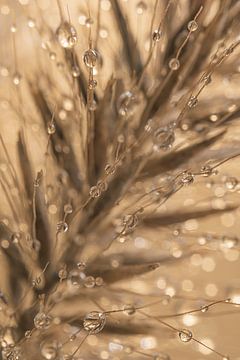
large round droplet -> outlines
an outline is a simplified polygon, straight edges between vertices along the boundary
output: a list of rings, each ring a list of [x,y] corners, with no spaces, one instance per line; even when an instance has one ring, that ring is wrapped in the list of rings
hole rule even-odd
[[[52,319],[51,316],[48,315],[43,312],[38,312],[34,318],[34,324],[37,329],[48,329],[51,324]]]
[[[187,342],[191,341],[192,337],[193,336],[191,331],[186,329],[184,329],[179,332],[179,337],[182,342]]]
[[[225,185],[228,190],[233,190],[237,187],[238,183],[238,180],[234,177],[228,177],[225,182]]]
[[[83,328],[91,334],[96,334],[100,332],[104,327],[106,323],[106,317],[105,313],[100,312],[96,311],[92,311],[86,315],[83,321]]]
[[[169,62],[169,66],[171,70],[175,71],[179,69],[180,65],[180,63],[178,59],[176,58],[172,58]]]
[[[193,183],[194,179],[194,175],[190,172],[184,172],[182,175],[181,181],[183,185],[191,185],[189,184]]]
[[[72,48],[76,45],[77,41],[77,34],[76,30],[73,26],[73,25],[65,21],[66,22],[61,23],[57,30],[56,31],[56,36],[59,43],[63,48]]]
[[[198,25],[196,21],[194,20],[193,20],[189,22],[188,25],[188,30],[191,32],[193,32],[197,30],[198,29]]]

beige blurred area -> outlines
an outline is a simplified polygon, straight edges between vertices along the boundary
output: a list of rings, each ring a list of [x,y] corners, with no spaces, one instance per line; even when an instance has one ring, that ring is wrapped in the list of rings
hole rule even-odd
[[[206,209],[222,210],[229,205],[236,205],[236,209],[197,218],[190,218],[180,223],[176,221],[168,226],[147,230],[141,228],[134,233],[133,240],[127,244],[117,243],[113,250],[116,254],[126,251],[137,254],[140,258],[150,252],[160,256],[163,260],[158,269],[153,272],[111,285],[114,289],[122,289],[124,303],[128,303],[131,299],[127,294],[127,289],[142,294],[151,294],[156,297],[159,293],[173,296],[179,294],[189,300],[179,301],[173,298],[169,303],[153,307],[149,313],[163,315],[182,312],[197,308],[205,304],[205,298],[216,300],[232,299],[240,304],[240,238],[239,233],[240,211],[240,185],[232,192],[225,185],[226,178],[234,176],[240,182],[240,157],[228,161],[218,168],[218,174],[208,178],[200,177],[191,185],[184,188],[173,196],[158,210],[161,215],[196,212]],[[25,83],[26,77],[34,78],[34,74],[41,67],[57,73],[55,64],[61,57],[48,32],[44,33],[44,24],[55,31],[61,21],[56,0],[0,0],[0,132],[15,168],[20,177],[17,142],[19,132],[24,129],[27,143],[31,150],[31,160],[35,173],[42,166],[46,144],[46,132],[42,123],[38,123],[38,117],[34,108],[28,102],[27,88]],[[240,360],[239,334],[240,330],[240,306],[230,306],[226,304],[218,304],[209,311],[167,319],[173,326],[190,329],[196,338],[218,351],[229,355],[231,360]],[[101,28],[102,32],[98,41],[105,61],[102,69],[95,75],[99,85],[99,96],[101,96],[113,70],[112,54],[118,53],[118,28],[111,15],[111,2],[107,0],[98,1],[94,0],[63,0],[61,6],[65,17],[70,19],[78,33],[77,55],[81,61],[83,51],[88,47],[86,20],[91,12],[91,18],[96,18],[98,6],[102,7]],[[217,355],[195,343],[184,344],[180,343],[177,335],[166,331],[164,326],[159,325],[159,330],[152,334],[131,336],[130,342],[141,351],[149,353],[160,350],[169,354],[171,360],[223,360]],[[226,77],[219,72],[215,75],[214,80],[204,91],[200,98],[202,106],[202,117],[211,111],[213,122],[218,120],[213,115],[229,107],[239,106],[239,87],[240,75],[237,64],[239,56],[239,49],[234,58],[234,70],[232,76]],[[227,157],[233,150],[240,151],[240,127],[238,118],[220,140],[209,149],[204,150],[188,165],[198,170],[198,164],[216,157],[220,159],[222,150]],[[126,16],[134,30],[135,40],[147,48],[147,26],[151,19],[151,12],[154,7],[154,0],[145,0],[148,11],[145,20],[136,15],[137,0],[119,0]],[[211,243],[208,248],[200,246],[204,233],[213,233],[228,237],[237,237],[239,241],[238,247],[233,249],[223,249]],[[119,340],[128,343],[127,336],[114,334],[112,338],[106,334],[88,340],[89,346],[98,346],[102,359],[115,359],[114,354],[107,355],[103,352],[109,350],[109,343]],[[10,210],[4,193],[0,187],[0,210],[3,221],[8,219]],[[187,249],[187,243],[191,236],[198,241],[186,258],[182,256],[182,245]],[[180,146],[193,138],[179,131],[175,146]],[[48,44],[50,51],[56,53],[57,60],[46,59],[44,44]],[[176,24],[178,20],[178,14],[185,10],[185,1],[179,1],[176,13]],[[17,71],[21,76],[21,83],[19,87],[13,86],[12,81]],[[0,150],[0,171],[4,171],[6,160],[4,153]],[[174,261],[165,262],[164,259],[170,248]],[[128,359],[147,359],[146,355],[136,354]],[[27,23],[31,20],[35,22],[42,35]],[[5,271],[5,263],[0,260],[0,275]],[[65,96],[71,96],[71,88],[64,87]],[[18,110],[15,114],[8,106],[13,103]],[[142,50],[142,59],[147,59],[148,51]],[[103,303],[111,305],[105,292]],[[179,228],[183,231],[180,237],[175,235]],[[25,122],[17,115],[24,112]],[[94,23],[92,29],[94,37],[97,29]],[[232,64],[231,59],[229,63],[224,64],[227,70]],[[11,26],[16,26],[16,32],[11,32]],[[144,300],[151,301],[152,297],[147,295]],[[65,83],[60,79],[56,87]],[[152,67],[156,66],[156,55]],[[159,247],[159,238],[163,239]],[[142,322],[141,316],[137,315]],[[193,113],[198,111],[197,107]]]

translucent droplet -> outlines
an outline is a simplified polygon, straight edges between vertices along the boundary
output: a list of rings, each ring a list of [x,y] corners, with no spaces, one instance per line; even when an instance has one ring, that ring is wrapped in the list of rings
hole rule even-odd
[[[108,164],[107,164],[105,168],[105,172],[109,175],[113,174],[115,172],[116,168],[114,165]]]
[[[181,182],[185,185],[191,185],[189,184],[193,183],[194,179],[194,175],[190,172],[186,172],[182,174]]]
[[[56,129],[55,124],[53,122],[49,122],[47,127],[47,131],[49,135],[51,135],[55,133]]]
[[[230,357],[229,356],[225,356],[221,359],[224,360],[230,360]]]
[[[191,96],[188,102],[188,104],[187,104],[189,108],[193,108],[194,107],[198,104],[198,100],[197,97],[193,96]]]
[[[211,174],[212,176],[214,172],[211,166],[207,165],[203,166],[202,165],[201,172],[202,176],[207,177],[211,176]]]
[[[77,266],[80,271],[84,271],[86,268],[86,263],[81,261],[82,262],[78,262],[77,265]]]
[[[97,63],[98,57],[97,51],[93,49],[90,49],[86,50],[83,56],[83,60],[85,65],[89,68],[91,68],[95,67]]]
[[[92,26],[94,22],[92,18],[86,18],[85,22],[85,26],[89,28],[91,27],[91,24]]]
[[[83,321],[83,328],[91,334],[96,334],[103,330],[104,327],[106,323],[106,317],[105,313],[100,312],[96,311],[92,311],[86,315]]]
[[[211,83],[212,79],[211,80],[211,75],[210,74],[206,74],[205,76],[204,74],[203,81],[205,85],[207,85]]]
[[[73,65],[75,66],[72,66],[71,71],[73,77],[75,78],[80,76],[80,69],[77,65]]]
[[[89,89],[95,89],[97,85],[97,81],[95,80],[91,80],[88,85]]]
[[[77,33],[75,28],[69,23],[65,21],[66,22],[61,23],[57,30],[56,31],[56,36],[59,43],[63,48],[72,48],[76,45],[77,41]]]
[[[102,277],[96,277],[95,282],[96,286],[102,286],[104,282]]]
[[[82,278],[81,280],[80,275],[78,271],[73,270],[73,271],[70,272],[69,277],[70,284],[74,286],[78,286],[82,284]]]
[[[131,231],[137,226],[138,222],[138,216],[139,215],[135,214],[124,215],[122,222],[123,222],[124,230],[124,234],[130,231]]]
[[[170,150],[175,140],[175,135],[174,131],[171,127],[165,126],[167,127],[161,127],[159,128],[154,132],[153,139],[154,144],[153,149],[156,151],[164,150],[165,151]]]
[[[67,223],[62,221],[61,221],[57,223],[57,231],[60,232],[64,232],[64,233],[68,231],[68,227],[69,228]]]
[[[69,214],[71,214],[73,211],[72,205],[71,204],[68,204],[64,205],[64,213]]]
[[[197,30],[198,29],[198,25],[196,21],[194,20],[193,20],[189,22],[188,25],[188,30],[191,32],[193,32]]]
[[[141,1],[139,1],[136,6],[136,11],[138,15],[142,15],[144,12],[145,11],[147,10],[147,6],[145,2]]]
[[[34,28],[36,25],[35,20],[32,18],[28,18],[28,24],[29,28]]]
[[[169,68],[174,71],[178,70],[180,66],[180,63],[178,59],[176,58],[172,58],[169,62]]]
[[[136,104],[136,98],[134,94],[130,91],[125,91],[127,92],[122,93],[118,99],[117,104],[117,108],[119,115],[124,116],[125,116],[132,113]]]
[[[204,313],[208,311],[209,307],[206,305],[201,307],[201,312]]]
[[[88,107],[90,111],[96,111],[97,107],[97,102],[95,100],[91,100],[93,101],[89,104],[89,107]]]
[[[21,78],[22,78],[20,73],[16,72],[13,76],[12,80],[13,78],[13,84],[17,86],[20,84],[21,80]]]
[[[101,193],[100,189],[96,186],[92,186],[90,189],[89,193],[90,197],[95,198],[99,197],[101,194]]]
[[[29,339],[31,336],[32,335],[32,331],[31,330],[27,330],[24,335],[25,337],[25,338]]]
[[[37,329],[48,329],[50,327],[52,320],[52,318],[48,315],[43,312],[38,312],[34,318],[34,324]]]
[[[64,280],[68,277],[68,273],[66,269],[67,268],[63,268],[59,270],[58,275],[60,280]]]
[[[171,301],[171,296],[166,294],[166,295],[163,296],[161,300],[162,304],[165,305],[169,305],[169,304]]]
[[[153,360],[170,360],[170,356],[168,354],[161,352],[153,356]]]
[[[161,38],[162,34],[161,30],[158,29],[154,31],[152,37],[153,41],[155,42],[159,42]]]
[[[238,180],[234,177],[228,177],[225,181],[225,185],[228,190],[233,190],[237,187],[238,183]]]
[[[100,180],[97,182],[97,186],[101,193],[102,192],[103,192],[107,190],[107,185],[106,181]]]
[[[223,236],[222,239],[222,243],[223,247],[227,249],[231,249],[237,246],[239,241],[238,238]]]
[[[126,315],[131,315],[135,314],[136,310],[136,309],[133,305],[127,304],[129,305],[125,305],[123,310]]]
[[[92,276],[87,276],[84,280],[84,286],[87,288],[93,288],[95,285],[95,278]]]
[[[53,341],[44,341],[40,346],[40,351],[43,358],[47,360],[53,360],[57,359],[58,355],[58,347],[57,342]]]
[[[187,342],[191,341],[192,337],[193,336],[191,331],[186,329],[184,329],[179,332],[179,337],[182,342]]]

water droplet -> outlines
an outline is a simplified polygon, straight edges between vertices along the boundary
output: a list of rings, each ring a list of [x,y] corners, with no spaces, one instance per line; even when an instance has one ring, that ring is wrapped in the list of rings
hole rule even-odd
[[[155,131],[153,135],[153,140],[154,144],[153,149],[156,151],[163,150],[165,151],[170,150],[175,140],[175,135],[174,131],[171,127],[165,126],[167,127],[161,127],[156,130]]]
[[[95,282],[96,286],[102,286],[104,282],[102,277],[96,277]]]
[[[55,124],[53,122],[49,122],[47,127],[47,131],[49,135],[51,135],[55,133],[56,129]]]
[[[135,306],[131,305],[132,304],[128,304],[126,305],[125,305],[123,310],[124,314],[128,315],[132,315],[135,314],[136,310]]]
[[[52,319],[51,317],[43,312],[38,312],[34,318],[34,324],[37,329],[48,329],[50,327]]]
[[[75,78],[80,76],[80,69],[77,65],[73,65],[75,66],[72,66],[71,71],[73,77]]]
[[[142,15],[144,12],[145,11],[147,10],[147,6],[145,2],[141,1],[139,1],[136,6],[136,11],[138,15]]]
[[[32,331],[31,330],[27,330],[24,335],[25,337],[25,338],[29,339],[31,336],[32,335]]]
[[[230,357],[229,356],[225,356],[221,359],[224,360],[230,360]]]
[[[86,264],[85,262],[81,261],[77,263],[77,266],[80,271],[84,271],[85,270],[87,265]]]
[[[53,341],[52,342],[48,341],[43,341],[45,342],[41,343],[40,348],[41,354],[44,359],[49,360],[53,360],[57,359],[58,353],[58,347],[57,342]]]
[[[155,42],[159,42],[161,38],[162,34],[161,30],[158,29],[154,31],[152,37],[153,41]]]
[[[85,51],[83,57],[84,64],[89,68],[91,68],[95,67],[98,59],[98,55],[96,50],[93,49],[89,49]]]
[[[57,30],[56,31],[56,36],[59,43],[63,48],[72,48],[76,45],[77,41],[77,34],[76,30],[73,26],[73,25],[65,21],[66,22],[61,23]]]
[[[72,205],[71,204],[68,204],[64,205],[64,213],[69,214],[71,214],[73,211]]]
[[[95,278],[92,276],[87,276],[84,280],[84,286],[87,288],[93,288],[95,285]]]
[[[169,305],[169,304],[171,301],[171,296],[166,294],[166,295],[163,296],[161,300],[162,304],[165,305]]]
[[[170,356],[168,354],[160,352],[153,356],[153,360],[170,360]]]
[[[97,85],[97,81],[95,80],[90,80],[89,84],[88,85],[89,89],[95,89]]]
[[[185,185],[191,185],[189,184],[193,183],[194,179],[194,175],[190,172],[184,172],[182,175],[181,182]]]
[[[64,232],[64,233],[68,231],[68,227],[69,228],[67,223],[62,221],[61,221],[57,223],[57,231],[60,232]]]
[[[214,172],[211,166],[207,165],[206,165],[202,166],[202,167],[200,171],[202,176],[207,177],[208,177],[214,174]]]
[[[115,172],[116,168],[114,165],[108,164],[105,166],[105,172],[109,175],[113,174]]]
[[[172,58],[169,62],[169,68],[174,71],[178,70],[180,66],[180,63],[178,59],[176,58]]]
[[[205,305],[201,307],[201,312],[204,313],[208,311],[209,307],[206,305]]]
[[[198,29],[198,25],[196,21],[194,20],[193,20],[189,22],[187,28],[188,26],[188,30],[191,32],[193,32],[197,30]]]
[[[97,102],[94,100],[92,100],[92,101],[89,105],[88,107],[90,111],[96,111],[97,107]]]
[[[100,312],[96,311],[92,311],[86,315],[83,321],[83,328],[91,334],[96,334],[103,330],[104,327],[106,323],[106,317],[105,313]]]
[[[234,177],[228,177],[225,181],[225,185],[228,190],[233,190],[237,187],[238,183],[238,180]]]
[[[191,341],[192,337],[193,336],[191,331],[186,329],[184,329],[179,332],[179,337],[182,342],[187,342]]]
[[[121,94],[117,101],[117,110],[119,115],[124,116],[125,116],[132,113],[136,104],[136,98],[134,94],[130,91],[125,91],[125,92]]]
[[[211,75],[210,74],[206,74],[205,76],[204,74],[203,81],[205,85],[207,85],[211,83],[212,79],[211,80]]]
[[[238,238],[234,238],[233,236],[233,238],[225,236],[223,236],[222,239],[222,244],[224,248],[231,249],[237,246],[239,241]]]
[[[56,60],[56,53],[55,52],[51,52],[50,51],[49,56],[52,61]]]
[[[69,276],[68,280],[69,279],[71,285],[76,286],[78,286],[82,284],[82,278],[81,280],[80,275],[78,271],[73,270],[73,271],[70,272]]]
[[[20,84],[21,80],[21,78],[22,78],[20,73],[16,72],[13,76],[12,80],[13,78],[13,84],[17,86]]]
[[[194,107],[198,104],[198,101],[197,97],[193,96],[191,96],[187,104],[189,108],[193,108]]]
[[[29,28],[34,28],[36,25],[35,20],[32,18],[28,18],[28,24]]]
[[[100,189],[96,186],[92,186],[90,189],[89,193],[90,197],[95,198],[99,197],[101,194],[101,193]]]
[[[103,180],[100,180],[97,182],[97,186],[100,192],[103,192],[107,190],[107,183],[104,181]]]
[[[136,214],[129,214],[124,216],[122,221],[124,228],[124,229],[123,233],[125,234],[132,230],[137,226],[138,222],[138,215]]]
[[[92,18],[86,18],[85,22],[85,26],[89,28],[91,27],[91,24],[92,26],[94,22]]]

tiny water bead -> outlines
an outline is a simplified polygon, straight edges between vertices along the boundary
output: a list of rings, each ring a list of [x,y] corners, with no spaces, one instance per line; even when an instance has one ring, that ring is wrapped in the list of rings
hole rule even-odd
[[[235,248],[238,244],[239,242],[238,238],[234,237],[231,237],[223,236],[221,242],[224,248],[229,249]]]
[[[193,32],[197,30],[198,29],[198,25],[196,21],[194,20],[193,20],[189,22],[187,28],[188,26],[188,30],[191,32]]]
[[[191,331],[186,329],[184,329],[179,332],[179,337],[181,341],[186,343],[191,341],[191,340],[193,336]]]
[[[13,82],[14,85],[18,86],[20,84],[22,77],[20,73],[16,72],[17,73],[14,73],[12,78]]]
[[[90,80],[89,84],[88,85],[89,89],[95,89],[97,85],[97,81],[95,80]]]
[[[75,66],[72,66],[71,71],[72,76],[75,78],[79,77],[80,75],[80,69],[77,65],[73,65]]]
[[[49,135],[51,135],[55,133],[56,129],[55,124],[53,122],[49,122],[47,127],[47,131]]]
[[[161,352],[158,353],[154,355],[153,356],[153,360],[170,360],[170,356],[168,354]]]
[[[138,15],[142,15],[144,12],[145,11],[147,10],[147,6],[145,2],[141,1],[137,3],[136,7],[136,11]]]
[[[71,214],[73,211],[72,205],[71,204],[68,204],[64,205],[64,213],[69,214]]]
[[[63,268],[59,270],[58,275],[60,280],[64,280],[68,277],[68,273],[66,269],[67,268]]]
[[[155,42],[159,42],[161,38],[162,34],[161,30],[158,29],[154,31],[152,37],[153,41]]]
[[[85,22],[85,26],[89,28],[92,27],[90,26],[94,24],[94,20],[91,18],[86,18]]]
[[[178,59],[176,58],[172,58],[169,62],[169,68],[174,71],[178,70],[180,66],[180,63]]]
[[[175,134],[173,128],[167,126],[165,127],[161,127],[156,130],[155,131],[153,135],[153,144],[154,142],[153,148],[155,151],[159,151],[161,150],[166,151],[172,148],[173,144],[175,140]]]
[[[130,91],[124,91],[119,97],[117,103],[117,110],[119,115],[124,116],[125,116],[132,113],[136,104],[136,98],[134,94]]]
[[[182,174],[181,181],[183,185],[189,185],[194,182],[194,175],[190,172],[185,172]]]
[[[225,187],[229,190],[233,190],[237,187],[238,183],[238,180],[234,177],[228,177],[225,181]]]
[[[66,22],[61,23],[59,27],[57,28],[56,32],[56,36],[59,44],[64,48],[73,48],[76,44],[78,39],[77,38],[77,34],[76,30],[73,26],[73,25],[65,21]]]
[[[32,18],[28,18],[28,22],[27,23],[29,28],[34,28],[36,25],[36,23],[34,19]]]
[[[84,64],[89,68],[94,68],[96,66],[98,59],[98,54],[96,50],[92,49],[89,49],[84,52],[83,59]]]
[[[138,224],[139,219],[137,214],[129,214],[124,216],[122,221],[124,228],[124,233],[129,232],[127,231],[132,231]]]
[[[191,96],[187,104],[189,108],[193,108],[194,107],[198,104],[198,101],[197,97],[193,96]]]
[[[105,170],[106,174],[110,175],[115,174],[113,173],[117,170],[116,169],[115,165],[108,164],[105,166]]]
[[[92,186],[90,189],[89,194],[91,198],[98,198],[101,194],[101,193],[100,189],[96,186]]]
[[[206,305],[205,305],[201,307],[201,312],[204,313],[208,311],[209,309],[210,308]]]
[[[123,310],[124,314],[128,315],[132,315],[135,314],[136,310],[135,306],[130,304],[126,304],[128,305],[125,305]]]
[[[49,328],[51,324],[52,320],[51,316],[48,315],[43,312],[38,312],[34,318],[34,324],[37,329],[41,329],[44,330]]]
[[[77,266],[80,271],[84,271],[86,268],[86,263],[82,261],[81,261],[77,263]]]
[[[92,276],[87,276],[84,280],[84,286],[87,288],[91,288],[95,287],[95,278]]]
[[[45,341],[41,343],[40,347],[40,351],[43,358],[47,360],[53,360],[57,359],[58,355],[58,346],[56,341]]]
[[[102,312],[94,311],[92,311],[86,315],[83,321],[83,328],[91,334],[96,334],[103,330],[104,327],[106,323],[106,314]]]
[[[68,227],[69,228],[67,223],[63,221],[61,221],[57,223],[57,231],[60,232],[64,232],[64,233],[68,231]]]

